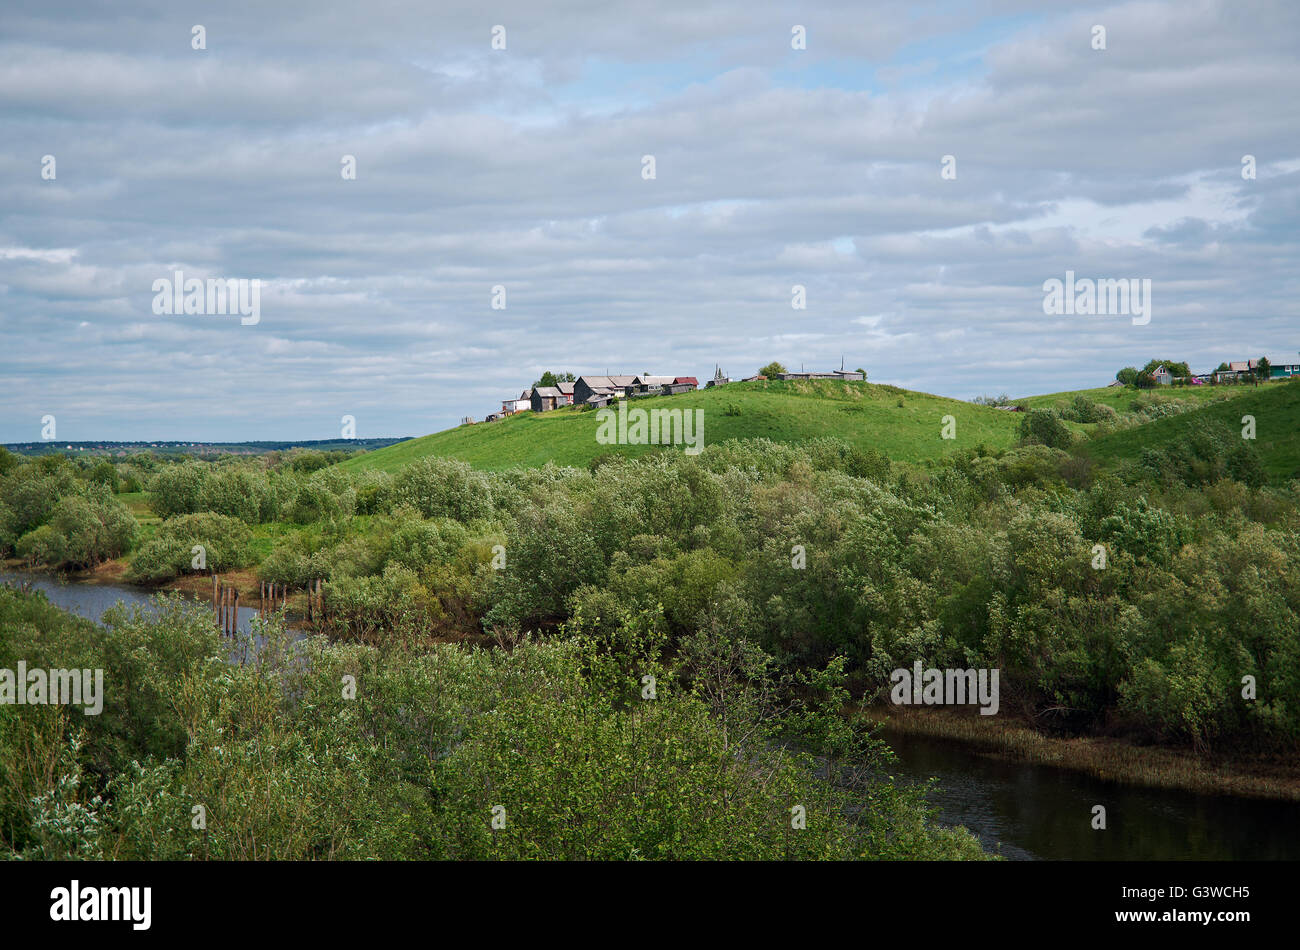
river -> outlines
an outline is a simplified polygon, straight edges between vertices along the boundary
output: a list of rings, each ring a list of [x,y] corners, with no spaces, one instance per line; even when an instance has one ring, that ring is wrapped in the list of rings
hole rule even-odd
[[[949,740],[907,735],[888,729],[880,734],[899,756],[901,775],[910,781],[938,780],[930,798],[943,824],[964,826],[977,835],[985,849],[1013,860],[1055,859],[1074,860],[1300,860],[1300,807],[1297,803],[1211,795],[1131,785],[1094,778],[1079,771],[998,759]],[[1098,804],[1106,808],[1106,830],[1092,829],[1093,808]]]
[[[975,752],[955,742],[885,730],[882,734],[900,758],[894,777],[917,783],[938,779],[929,796],[943,824],[964,826],[977,835],[985,849],[1013,860],[1300,860],[1300,804],[1216,796],[1134,786],[1101,780],[1071,770],[1007,761]],[[95,621],[118,601],[149,606],[152,592],[126,586],[61,581],[48,575],[0,572],[0,582],[29,582],[60,607]],[[1092,830],[1092,809],[1096,804],[1106,807],[1107,829]],[[257,610],[239,608],[239,629],[248,633]]]

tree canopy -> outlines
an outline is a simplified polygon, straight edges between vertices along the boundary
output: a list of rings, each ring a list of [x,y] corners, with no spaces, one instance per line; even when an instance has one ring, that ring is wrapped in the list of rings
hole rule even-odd
[[[541,378],[532,384],[533,388],[542,387],[554,387],[563,382],[574,382],[575,378],[574,374],[567,372],[557,374],[551,371],[547,371],[542,374]]]

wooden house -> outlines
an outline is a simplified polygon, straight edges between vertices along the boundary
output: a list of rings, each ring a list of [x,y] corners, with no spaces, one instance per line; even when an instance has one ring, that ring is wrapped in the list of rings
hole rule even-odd
[[[537,412],[550,411],[564,404],[564,394],[556,387],[537,387],[532,390],[531,407],[532,411]]]
[[[626,395],[635,390],[635,376],[622,375],[614,376],[592,376],[580,376],[574,384],[572,401],[576,404],[587,404],[591,396],[596,394],[611,395],[615,393],[621,396]]]
[[[1288,358],[1279,356],[1275,357],[1267,357],[1269,364],[1270,379],[1286,379],[1294,377],[1300,377],[1300,361],[1293,357]]]

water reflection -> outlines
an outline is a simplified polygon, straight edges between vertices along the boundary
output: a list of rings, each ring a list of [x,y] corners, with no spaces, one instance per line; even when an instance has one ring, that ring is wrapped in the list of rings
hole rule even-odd
[[[1127,786],[1058,768],[1005,761],[975,753],[954,743],[927,737],[906,736],[891,730],[881,734],[900,757],[897,775],[918,783],[935,776],[939,782],[930,796],[944,824],[965,826],[979,837],[985,848],[1011,859],[1130,860],[1300,860],[1300,807],[1296,804]],[[1092,830],[1092,810],[1095,805],[1106,806],[1107,829]]]
[[[123,585],[101,584],[65,579],[50,574],[0,571],[0,583],[26,587],[43,592],[53,605],[98,623],[106,611],[121,602],[131,607],[139,606],[150,614],[157,610],[154,602],[155,592]],[[240,606],[237,613],[237,629],[239,634],[246,636],[253,631],[253,620],[260,615],[258,610]],[[246,642],[242,636],[233,638],[229,659],[233,663],[243,663],[247,658]],[[260,635],[255,638],[255,652],[261,650],[268,638]],[[203,598],[193,599],[211,613],[211,601]],[[290,631],[294,639],[301,639],[301,632]]]

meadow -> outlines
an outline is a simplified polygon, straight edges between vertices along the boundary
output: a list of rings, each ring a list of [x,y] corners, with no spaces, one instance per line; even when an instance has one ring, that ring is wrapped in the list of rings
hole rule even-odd
[[[895,461],[916,462],[940,457],[981,444],[1004,450],[1015,443],[1018,423],[1014,414],[943,397],[865,382],[773,382],[733,383],[670,397],[635,399],[636,407],[705,410],[705,443],[758,438],[791,444],[830,435],[858,448],[877,451]],[[653,446],[603,447],[596,442],[597,412],[568,407],[544,413],[521,412],[496,422],[464,425],[361,455],[340,464],[349,471],[377,470],[394,472],[415,459],[433,456],[458,459],[483,470],[501,470],[518,466],[535,467],[551,462],[557,465],[585,465],[598,455],[610,452],[634,456],[658,450]],[[956,439],[941,438],[942,420],[947,414],[957,418]]]

